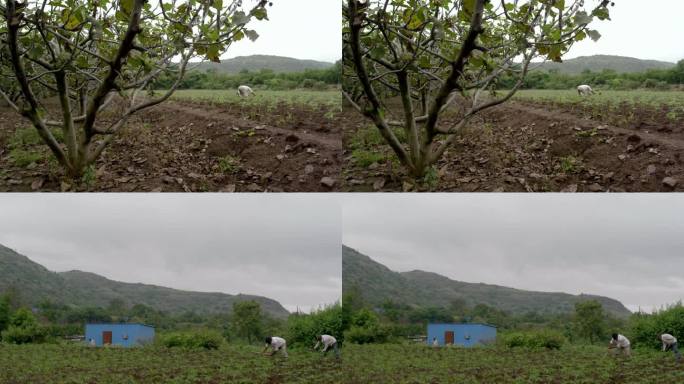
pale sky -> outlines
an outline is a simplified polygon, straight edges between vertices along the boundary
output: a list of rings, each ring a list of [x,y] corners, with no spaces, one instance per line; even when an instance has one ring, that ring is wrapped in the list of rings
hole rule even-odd
[[[615,6],[610,8],[611,20],[602,21],[596,20],[589,26],[599,31],[602,36],[597,43],[588,38],[576,44],[564,58],[568,59],[580,56],[600,54],[626,56],[642,59],[648,59],[675,62],[684,58],[684,0],[651,0],[647,1],[629,0],[614,0]],[[588,0],[587,4],[593,6],[598,0]]]
[[[152,284],[184,290],[259,295],[277,300],[287,309],[305,311],[338,301],[341,296],[341,209],[338,202],[326,195],[304,194],[271,194],[267,195],[227,194],[11,194],[0,194],[0,243],[22,254],[53,271],[81,270],[95,273],[116,281]]]
[[[260,36],[254,43],[248,39],[242,40],[231,46],[222,58],[228,58],[258,54],[283,56],[301,59],[309,59],[330,62],[334,62],[340,59],[342,50],[341,33],[342,12],[339,0],[272,0],[273,4],[268,10],[268,21],[251,21],[247,28],[256,30]]]
[[[438,273],[459,281],[494,284],[527,290],[593,294],[606,296],[619,300],[631,310],[649,311],[684,299],[684,200],[677,194],[608,194],[601,195],[527,194],[391,194],[375,195],[351,194],[345,196],[343,202],[343,243],[396,271],[422,270]]]

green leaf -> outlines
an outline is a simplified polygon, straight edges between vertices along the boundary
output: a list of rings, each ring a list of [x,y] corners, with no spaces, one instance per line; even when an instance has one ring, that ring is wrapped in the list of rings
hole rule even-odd
[[[578,11],[575,17],[575,22],[580,25],[585,24],[589,24],[593,19],[594,18],[586,13],[587,12],[582,11]]]
[[[243,11],[238,11],[233,14],[232,19],[232,23],[235,25],[241,25],[245,24],[250,21],[250,16],[246,15]]]
[[[599,20],[606,20],[606,19],[610,20],[609,10],[606,8],[596,8],[592,13],[592,15],[596,16]]]
[[[208,47],[206,55],[207,59],[208,59],[213,62],[220,63],[219,54],[219,47],[217,44],[213,44]]]
[[[587,30],[587,32],[586,32],[593,41],[597,41],[600,39],[601,35],[598,31],[594,30]]]
[[[475,9],[476,0],[463,0],[461,8],[458,13],[458,18],[463,21],[467,21],[469,22],[472,18],[473,13]]]
[[[253,30],[245,30],[244,32],[247,37],[248,37],[250,41],[254,41],[258,39],[259,36],[257,32]]]
[[[264,19],[268,20],[267,16],[267,12],[265,8],[257,8],[253,10],[252,10],[251,14],[259,20],[264,20]]]
[[[134,0],[120,0],[120,9],[125,15],[130,16],[131,13],[133,9],[134,4]]]
[[[554,7],[561,11],[564,10],[565,6],[565,0],[556,0],[554,4]]]

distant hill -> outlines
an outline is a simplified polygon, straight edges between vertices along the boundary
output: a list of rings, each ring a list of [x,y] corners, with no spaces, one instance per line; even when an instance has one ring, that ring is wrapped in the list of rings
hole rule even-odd
[[[674,63],[652,60],[645,60],[629,57],[605,55],[595,55],[591,56],[583,56],[571,59],[565,60],[561,63],[551,62],[547,62],[536,69],[546,71],[556,69],[565,74],[578,74],[588,69],[594,72],[599,72],[605,69],[613,70],[619,73],[625,73],[642,72],[653,69],[668,69],[674,67]]]
[[[332,67],[333,63],[310,60],[303,60],[287,57],[263,55],[252,55],[250,56],[241,56],[229,59],[222,59],[220,63],[206,62],[201,63],[196,69],[200,71],[215,70],[221,73],[237,73],[245,69],[254,72],[263,69],[268,69],[277,73],[284,72],[302,72],[308,69],[326,69]]]
[[[574,295],[562,293],[528,291],[494,285],[456,281],[435,273],[415,270],[401,273],[392,271],[385,266],[351,248],[343,246],[343,291],[356,287],[366,301],[373,305],[379,305],[389,299],[396,303],[417,307],[438,306],[447,306],[455,299],[462,299],[470,306],[483,304],[515,314],[522,314],[534,311],[543,314],[557,314],[573,312],[575,303],[592,299],[598,300],[606,311],[620,317],[627,317],[631,312],[618,301],[607,297],[588,295]]]
[[[94,306],[105,307],[114,299],[122,299],[127,305],[142,304],[171,313],[179,313],[187,311],[202,313],[231,312],[233,303],[239,301],[254,300],[260,303],[263,311],[275,317],[284,318],[290,313],[275,300],[259,296],[243,295],[232,295],[221,293],[210,293],[185,291],[153,285],[118,282],[93,273],[74,271],[58,273],[50,271],[41,265],[7,247],[0,245],[0,293],[13,287],[20,295],[22,301],[30,305],[35,305],[46,299],[59,303],[75,306]]]

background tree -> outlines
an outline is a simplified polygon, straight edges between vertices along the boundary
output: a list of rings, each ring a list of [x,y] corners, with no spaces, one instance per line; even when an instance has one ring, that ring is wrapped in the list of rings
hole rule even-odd
[[[11,313],[10,300],[7,295],[2,295],[0,298],[0,335],[9,325]]]
[[[250,344],[261,336],[262,330],[262,317],[260,304],[255,301],[241,301],[233,304],[233,310],[232,323],[238,336],[245,338]]]
[[[587,339],[592,343],[598,341],[605,333],[605,318],[603,308],[600,302],[593,300],[589,300],[587,301],[579,302],[575,304],[575,313],[574,322],[577,334],[579,337]]]
[[[7,0],[0,4],[0,38],[2,42],[0,94],[14,109],[30,121],[70,177],[80,177],[90,164],[94,163],[133,114],[169,99],[185,75],[190,59],[199,57],[216,62],[231,43],[247,37],[253,40],[258,37],[256,32],[245,27],[253,19],[266,19],[267,0],[162,0],[153,2],[142,0],[30,0],[23,2]],[[159,96],[146,96],[144,92],[154,80],[163,74],[174,77],[174,83]],[[56,95],[59,105],[57,109],[44,105],[44,96]],[[14,84],[21,90],[18,101],[14,102],[16,90]]]
[[[601,35],[587,26],[595,17],[602,20],[609,19],[608,7],[611,1],[603,0],[592,11],[586,11],[582,0],[391,0],[348,0],[343,4],[344,24],[343,34],[345,75],[354,77],[343,81],[345,98],[356,109],[371,119],[400,161],[415,178],[424,176],[428,168],[438,160],[476,114],[510,99],[523,83],[533,59],[542,58],[558,61],[574,42],[590,37],[595,40]],[[497,79],[506,74],[515,76],[516,83],[502,95],[487,95],[489,91],[496,89]],[[387,99],[398,94],[401,105],[399,117],[388,105]],[[440,121],[440,117],[452,105],[455,116]]]

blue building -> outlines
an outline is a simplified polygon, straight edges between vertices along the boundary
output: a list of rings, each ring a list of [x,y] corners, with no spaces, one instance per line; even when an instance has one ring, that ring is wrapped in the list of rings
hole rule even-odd
[[[134,323],[135,324],[86,324],[85,333],[85,342],[92,344],[91,339],[96,346],[113,345],[128,347],[138,346],[143,344],[153,342],[156,330],[152,327],[147,325]]]
[[[466,347],[470,347],[482,344],[493,343],[496,339],[496,327],[486,324],[470,323],[466,324],[454,323],[437,323],[435,324],[428,324],[427,333],[427,341],[428,345],[433,345],[433,340],[436,340],[439,346],[452,345],[456,345]]]

